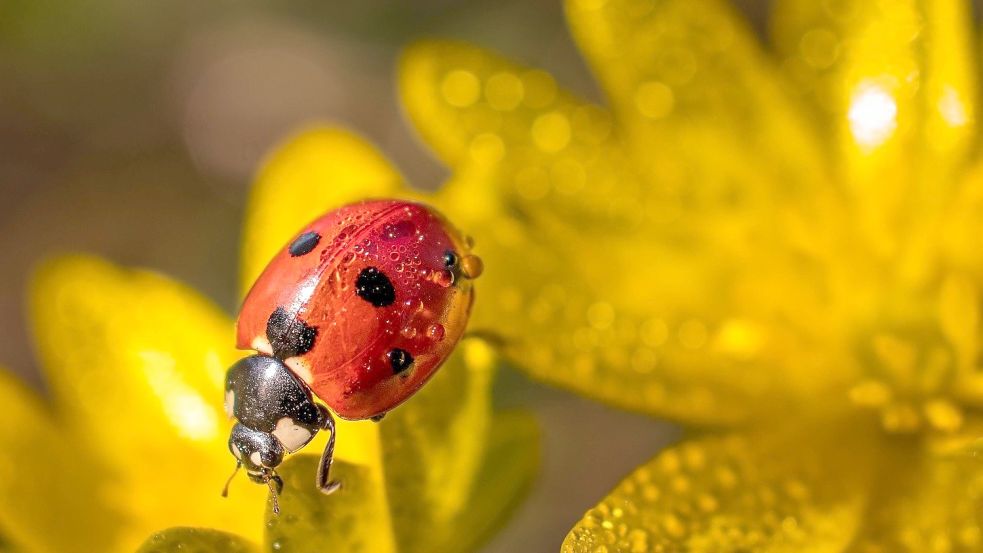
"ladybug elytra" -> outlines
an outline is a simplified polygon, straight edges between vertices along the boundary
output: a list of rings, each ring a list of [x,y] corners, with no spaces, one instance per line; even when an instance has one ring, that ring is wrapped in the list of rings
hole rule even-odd
[[[320,429],[331,433],[318,468],[316,485],[327,494],[340,485],[329,480],[335,437],[334,413],[347,420],[379,419],[415,393],[447,358],[464,331],[473,299],[472,280],[481,274],[481,260],[470,252],[469,242],[440,215],[425,205],[406,201],[380,200],[347,205],[324,215],[304,228],[275,256],[248,292],[237,321],[237,347],[258,352],[233,364],[226,375],[225,404],[228,415],[236,419],[228,445],[237,461],[236,472],[243,466],[252,481],[270,486],[275,508],[282,481],[275,471],[286,453],[292,453],[309,443]],[[314,402],[315,395],[328,407]]]

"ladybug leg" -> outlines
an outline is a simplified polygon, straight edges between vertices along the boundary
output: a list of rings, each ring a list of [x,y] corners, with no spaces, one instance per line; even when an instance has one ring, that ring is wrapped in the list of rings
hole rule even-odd
[[[275,471],[271,470],[267,473],[264,473],[263,478],[270,491],[270,497],[272,504],[272,511],[274,515],[279,515],[280,511],[278,497],[282,492],[284,484],[282,479]]]
[[[336,435],[335,422],[331,414],[325,408],[321,407],[322,420],[321,425],[321,429],[331,433],[326,446],[322,454],[316,477],[316,486],[325,494],[330,494],[341,487],[341,483],[336,481],[329,481],[329,474],[331,465],[333,461],[333,452]]]
[[[242,465],[241,461],[237,461],[236,466],[234,470],[227,480],[222,490],[221,495],[223,498],[228,496],[229,487],[232,481],[237,474],[240,469],[241,469]]]

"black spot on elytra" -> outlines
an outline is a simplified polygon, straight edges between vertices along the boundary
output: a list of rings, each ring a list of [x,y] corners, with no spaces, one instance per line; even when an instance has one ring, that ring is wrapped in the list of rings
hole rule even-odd
[[[355,285],[356,294],[376,307],[382,307],[390,305],[395,301],[395,291],[392,283],[387,276],[378,269],[374,267],[369,267],[362,270],[358,276]]]
[[[443,255],[443,263],[445,267],[450,268],[455,267],[458,263],[458,256],[454,251],[448,250]]]
[[[302,256],[312,251],[320,241],[321,237],[317,232],[309,231],[298,236],[290,245],[288,249],[291,256],[294,257]]]
[[[267,323],[267,335],[273,352],[273,356],[281,360],[307,353],[313,347],[317,334],[317,328],[308,325],[297,317],[295,313],[289,313],[282,307],[278,307],[270,316]]]
[[[389,351],[387,355],[394,374],[400,374],[411,366],[413,362],[413,358],[410,353],[402,349],[396,348]]]

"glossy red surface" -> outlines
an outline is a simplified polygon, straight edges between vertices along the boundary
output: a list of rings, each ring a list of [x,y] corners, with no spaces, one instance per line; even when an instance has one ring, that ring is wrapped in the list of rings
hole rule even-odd
[[[425,205],[403,201],[381,200],[349,205],[328,213],[298,231],[297,236],[314,231],[321,237],[311,252],[293,257],[289,243],[276,255],[248,293],[237,321],[237,347],[271,354],[266,322],[278,306],[316,330],[313,346],[306,353],[286,359],[287,365],[340,417],[359,420],[387,412],[416,392],[445,360],[464,331],[472,301],[472,282],[462,272],[460,263],[449,270],[445,265],[445,253],[454,252],[459,260],[469,254],[465,239],[443,217]],[[359,275],[372,266],[390,280],[396,299],[390,304],[378,307],[355,292]],[[389,353],[398,348],[411,354],[413,361],[407,370],[395,375]]]

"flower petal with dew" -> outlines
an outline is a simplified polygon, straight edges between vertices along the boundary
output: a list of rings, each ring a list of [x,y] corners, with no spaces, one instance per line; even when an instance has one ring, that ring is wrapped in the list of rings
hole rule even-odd
[[[474,235],[478,252],[487,260],[483,286],[492,297],[476,304],[472,327],[499,333],[509,360],[539,378],[630,409],[697,422],[734,422],[760,417],[763,409],[779,409],[780,400],[824,390],[840,377],[835,370],[820,375],[790,364],[786,352],[807,349],[826,328],[819,290],[809,278],[810,263],[799,251],[807,245],[786,243],[789,233],[757,230],[754,239],[780,242],[782,255],[765,257],[745,239],[722,243],[728,229],[689,223],[679,199],[666,199],[655,186],[644,187],[630,168],[629,158],[607,112],[547,86],[543,72],[518,66],[482,50],[458,43],[426,42],[411,48],[403,58],[400,80],[406,108],[422,135],[455,170],[455,178],[439,191],[434,201]],[[532,102],[503,107],[494,97],[495,81],[516,78],[524,90],[550,89]],[[789,303],[776,302],[771,284],[785,288],[814,319],[793,329],[775,324],[788,318]],[[561,148],[544,147],[543,117],[566,120],[569,134]],[[482,93],[464,105],[445,84],[467,73]],[[469,147],[495,139],[505,146],[493,162],[471,156]],[[544,179],[535,195],[524,192],[527,177]],[[583,183],[574,190],[562,189],[573,181]],[[788,274],[799,278],[778,280],[777,275]]]
[[[859,552],[878,551],[927,552],[934,551],[969,552],[979,551],[983,544],[983,464],[978,457],[967,455],[965,451],[941,455],[929,450],[914,442],[897,442],[884,445],[878,457],[877,473],[871,488],[871,500],[866,519],[854,542],[854,550]]]
[[[741,490],[704,503],[687,495],[692,478],[664,478],[657,501],[638,495],[653,466],[679,454],[671,449],[624,482],[567,537],[568,551],[707,549],[850,551],[977,550],[981,523],[968,506],[978,494],[972,463],[937,457],[978,437],[983,381],[980,367],[983,203],[981,163],[973,163],[978,62],[967,2],[778,1],[773,26],[781,62],[776,65],[725,3],[714,0],[568,0],[570,29],[604,90],[611,112],[558,90],[551,77],[468,45],[431,41],[410,49],[401,66],[401,88],[410,117],[455,175],[438,200],[447,212],[468,216],[490,262],[487,281],[500,296],[476,309],[476,324],[499,334],[508,358],[534,376],[619,406],[692,423],[752,424],[738,438],[701,438],[697,450],[739,466],[758,491],[793,476],[808,499],[800,505],[767,505]],[[528,105],[522,93],[548,82],[546,100]],[[844,435],[828,436],[833,421],[846,421]],[[969,503],[951,482],[967,480]],[[872,428],[877,431],[859,441],[846,435]]]
[[[666,450],[634,472],[595,508],[589,511],[568,536],[561,551],[567,552],[604,550],[627,551],[677,550],[684,551],[794,551],[839,552],[850,542],[860,522],[866,502],[864,483],[870,469],[869,457],[862,454],[871,446],[849,433],[834,433],[827,429],[809,433],[810,443],[801,444],[801,428],[792,433],[720,436],[690,440]],[[832,471],[838,476],[834,482],[828,478]]]

